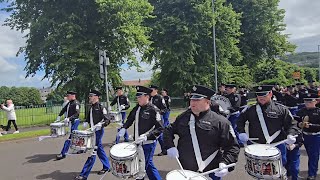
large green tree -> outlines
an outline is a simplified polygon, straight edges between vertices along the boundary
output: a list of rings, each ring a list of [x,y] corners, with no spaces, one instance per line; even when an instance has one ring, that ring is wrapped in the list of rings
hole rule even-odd
[[[37,0],[0,0],[0,2],[8,2],[11,4],[3,10],[11,12],[11,16],[6,21],[5,25],[9,26],[12,28],[26,33],[26,46],[21,48],[19,53],[25,54],[26,68],[27,76],[34,76],[39,70],[45,72],[44,78],[50,79],[53,85],[63,86],[69,89],[73,89],[79,92],[80,97],[84,97],[88,92],[90,88],[100,88],[104,86],[99,76],[98,50],[101,49],[107,50],[111,63],[109,67],[109,76],[112,83],[117,84],[121,81],[120,74],[120,65],[127,63],[131,66],[139,67],[138,61],[135,58],[135,52],[144,52],[150,43],[146,34],[149,29],[141,24],[145,19],[150,17],[153,7],[145,0],[53,0],[45,0],[41,1]]]
[[[213,86],[214,78],[213,47],[213,25],[216,25],[217,39],[217,51],[219,65],[222,61],[228,64],[237,64],[242,58],[240,51],[237,46],[240,26],[240,15],[234,12],[231,6],[225,4],[225,0],[217,0],[214,5],[216,9],[215,13],[212,12],[212,0],[150,0],[150,3],[155,7],[154,14],[155,18],[147,21],[148,26],[153,28],[151,35],[153,43],[151,45],[152,49],[148,56],[149,60],[155,63],[154,69],[161,70],[159,76],[159,85],[168,88],[173,95],[180,95],[193,84],[201,84],[209,86]]]
[[[288,52],[294,52],[295,46],[288,41],[288,35],[283,32],[286,26],[284,23],[285,9],[279,9],[278,5],[280,0],[227,0],[228,3],[232,4],[235,11],[242,14],[241,21],[241,31],[242,35],[240,39],[239,47],[243,56],[243,60],[242,64],[246,64],[250,67],[253,67],[259,63],[259,61],[268,60],[272,60],[278,57],[283,55]]]

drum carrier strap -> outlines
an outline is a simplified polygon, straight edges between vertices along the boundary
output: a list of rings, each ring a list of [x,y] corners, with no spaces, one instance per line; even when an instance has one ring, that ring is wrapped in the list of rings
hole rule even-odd
[[[258,117],[264,136],[266,140],[266,144],[270,144],[272,141],[278,137],[281,131],[281,130],[276,131],[272,136],[270,136],[265,122],[265,119],[264,119],[262,110],[259,104],[256,104],[256,110]]]
[[[200,150],[198,141],[195,129],[195,118],[193,114],[191,114],[189,123],[189,127],[192,140],[193,147],[196,159],[198,166],[198,171],[201,172],[209,165],[216,156],[218,152],[218,150],[217,150],[212,154],[204,161],[202,159],[201,152]]]

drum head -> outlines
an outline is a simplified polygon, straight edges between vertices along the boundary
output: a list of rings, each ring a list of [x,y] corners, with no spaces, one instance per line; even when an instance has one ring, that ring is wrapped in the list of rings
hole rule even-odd
[[[187,178],[184,176],[182,170],[172,170],[174,171],[170,171],[166,176],[166,180],[189,180],[190,177],[193,177],[192,180],[208,180],[207,178],[203,176],[198,173],[191,171],[188,170],[184,170],[185,175],[186,173]]]
[[[50,126],[59,127],[64,126],[64,123],[57,122],[55,123],[51,123]]]
[[[110,149],[110,153],[113,157],[126,158],[124,157],[129,157],[135,154],[137,151],[136,145],[132,143],[120,143],[115,145]]]
[[[248,145],[245,149],[245,153],[250,155],[262,157],[269,157],[276,156],[281,153],[280,152],[276,147],[271,147],[270,145],[260,144],[255,144],[251,145]]]
[[[232,107],[231,103],[230,103],[229,99],[224,96],[219,95],[215,95],[211,97],[211,101],[216,102],[222,109],[226,111],[227,109],[228,111],[228,108]]]
[[[92,131],[80,130],[73,130],[74,135],[75,134],[86,135],[91,135],[94,133]]]

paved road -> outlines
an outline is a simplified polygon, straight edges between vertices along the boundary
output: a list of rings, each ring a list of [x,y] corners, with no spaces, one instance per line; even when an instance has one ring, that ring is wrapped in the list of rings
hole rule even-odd
[[[76,155],[70,156],[63,160],[59,161],[54,160],[57,153],[59,153],[65,139],[60,138],[56,139],[49,139],[39,142],[35,139],[31,139],[0,143],[0,161],[1,165],[0,172],[0,179],[3,180],[69,180],[74,178],[81,171],[82,167],[86,160],[89,154]],[[176,162],[166,157],[155,157],[154,159],[155,163],[163,178],[165,179],[165,175],[170,171],[174,169],[178,169],[178,166]],[[244,169],[244,156],[242,151],[240,155],[239,162],[236,167],[236,170],[231,173],[224,179],[227,180],[239,180],[252,179],[246,173]],[[107,129],[103,140],[106,152],[109,154],[110,147],[115,135],[115,129]],[[102,167],[101,162],[97,159],[96,163],[90,176],[89,175],[89,180],[97,180],[101,177],[96,174]],[[305,150],[302,150],[301,162],[301,175],[306,177],[307,163],[307,159]],[[117,179],[110,173],[105,176],[104,180],[115,180]],[[159,146],[156,152],[157,154],[159,151]]]

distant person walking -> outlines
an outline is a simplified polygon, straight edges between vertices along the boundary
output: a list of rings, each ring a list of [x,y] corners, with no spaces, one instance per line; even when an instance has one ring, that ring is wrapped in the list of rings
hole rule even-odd
[[[6,102],[7,106],[4,106],[4,104],[1,104],[1,109],[5,111],[6,111],[7,115],[8,123],[6,129],[6,131],[2,133],[4,134],[8,134],[7,133],[11,127],[11,123],[13,123],[14,126],[16,131],[13,134],[19,133],[18,128],[16,122],[16,115],[13,102],[11,99],[8,99]]]

